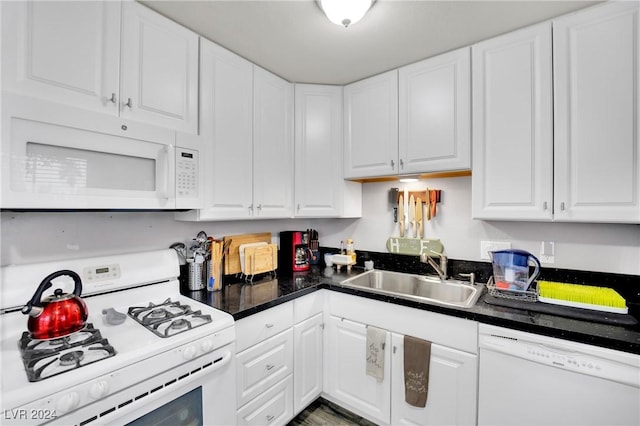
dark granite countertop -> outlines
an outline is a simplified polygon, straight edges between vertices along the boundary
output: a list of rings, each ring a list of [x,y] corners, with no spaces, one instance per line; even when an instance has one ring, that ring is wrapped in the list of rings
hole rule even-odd
[[[640,325],[627,326],[611,325],[520,309],[489,304],[485,300],[488,295],[485,288],[478,302],[472,308],[459,308],[421,303],[404,299],[343,287],[338,283],[350,276],[361,273],[362,269],[354,267],[350,273],[314,268],[310,271],[287,277],[267,278],[251,283],[226,284],[222,291],[215,292],[182,290],[184,295],[229,313],[238,320],[277,305],[324,288],[330,290],[454,316],[489,324],[530,332],[632,353],[640,355]]]

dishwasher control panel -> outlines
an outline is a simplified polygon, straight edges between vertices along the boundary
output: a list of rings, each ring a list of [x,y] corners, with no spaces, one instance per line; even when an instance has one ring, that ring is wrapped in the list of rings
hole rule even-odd
[[[537,339],[529,339],[525,333],[517,337],[497,333],[487,334],[480,333],[479,344],[480,350],[488,350],[575,372],[630,385],[636,387],[640,387],[640,357],[629,354],[628,362],[620,362],[619,360],[606,358],[600,355],[605,352],[614,353],[612,351],[594,347],[594,353],[587,353],[588,345],[579,344],[541,336]]]

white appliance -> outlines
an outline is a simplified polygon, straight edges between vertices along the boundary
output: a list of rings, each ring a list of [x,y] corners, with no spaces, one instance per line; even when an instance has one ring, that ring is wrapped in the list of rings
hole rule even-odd
[[[176,140],[188,142],[188,138],[178,138],[175,131],[68,106],[2,92],[1,190],[0,207],[10,209],[180,209],[201,208],[203,201],[201,155],[197,146],[176,147]]]
[[[60,424],[64,425],[137,424],[230,425],[236,422],[235,379],[235,324],[231,315],[180,295],[178,282],[179,266],[176,251],[167,250],[6,267],[1,268],[0,355],[1,370],[0,425]],[[72,270],[81,276],[83,285],[82,298],[86,303],[89,314],[86,328],[61,339],[33,341],[28,339],[27,318],[19,308],[31,297],[44,276],[62,269]],[[61,276],[47,293],[58,287],[71,293],[73,285]],[[147,328],[137,321],[149,322],[152,328]]]
[[[548,337],[480,324],[479,329],[479,390],[478,425],[555,425],[609,425],[640,425],[640,356],[628,353]]]

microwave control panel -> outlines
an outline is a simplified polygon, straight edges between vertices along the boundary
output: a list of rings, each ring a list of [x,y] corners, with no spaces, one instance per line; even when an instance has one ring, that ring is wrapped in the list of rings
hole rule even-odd
[[[198,198],[198,151],[181,148],[176,149],[176,198]]]

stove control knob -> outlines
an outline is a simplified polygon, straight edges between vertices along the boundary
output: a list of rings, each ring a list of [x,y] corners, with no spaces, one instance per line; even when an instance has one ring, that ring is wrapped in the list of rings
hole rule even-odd
[[[89,390],[89,395],[94,399],[99,399],[107,395],[109,391],[109,386],[108,382],[104,380],[100,380],[92,384]]]
[[[197,353],[197,351],[195,347],[193,346],[189,346],[184,349],[183,355],[185,359],[190,360],[196,357]]]
[[[206,353],[210,352],[213,348],[213,341],[211,340],[206,340],[202,342],[201,347],[201,348],[204,353]]]
[[[76,392],[71,392],[64,395],[58,400],[56,404],[56,408],[59,413],[64,413],[72,411],[78,407],[80,403],[80,395]]]

